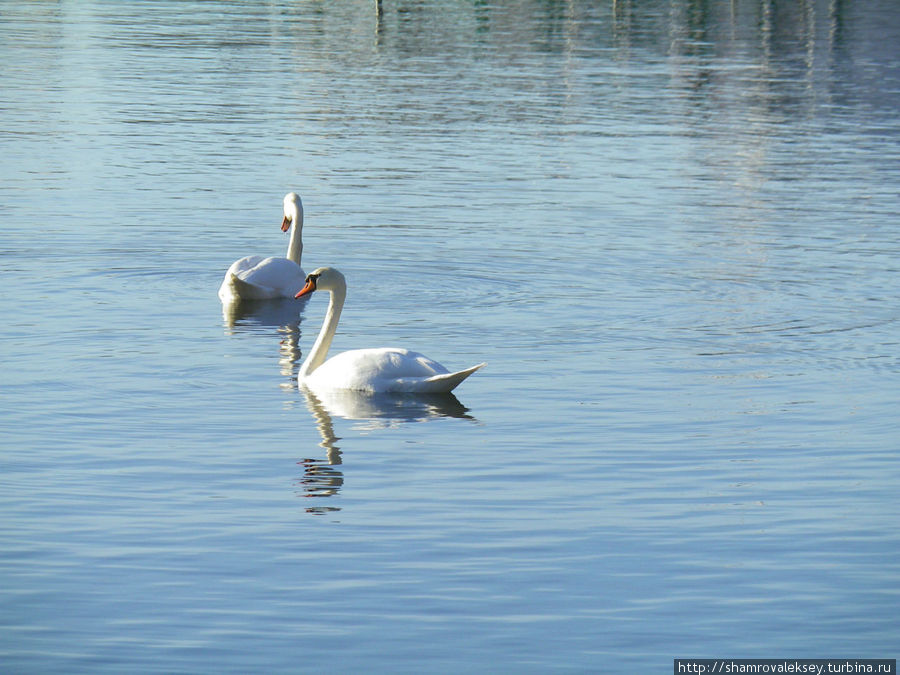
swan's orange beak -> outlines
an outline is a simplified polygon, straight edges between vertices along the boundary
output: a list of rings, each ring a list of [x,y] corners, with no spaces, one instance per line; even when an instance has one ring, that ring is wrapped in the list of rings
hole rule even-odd
[[[289,216],[284,216],[283,221],[281,227],[282,232],[288,232],[288,229],[289,231],[291,224],[291,220],[287,217]]]
[[[305,286],[295,295],[295,299],[298,299],[315,291],[316,289],[315,279],[311,277],[308,277]]]

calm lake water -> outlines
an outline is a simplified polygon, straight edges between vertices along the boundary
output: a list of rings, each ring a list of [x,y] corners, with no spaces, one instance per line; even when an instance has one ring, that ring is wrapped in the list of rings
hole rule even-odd
[[[10,673],[185,672],[671,672],[674,657],[896,658],[900,638],[900,475],[898,401],[900,390],[900,15],[893,0],[577,1],[467,2],[371,2],[110,2],[0,2],[0,360],[0,670]],[[305,200],[304,268],[334,265],[346,274],[350,293],[334,348],[409,346],[454,368],[489,362],[449,398],[318,401],[299,392],[295,374],[321,323],[328,297],[223,311],[215,292],[229,263],[246,254],[285,255],[281,200],[292,189]]]

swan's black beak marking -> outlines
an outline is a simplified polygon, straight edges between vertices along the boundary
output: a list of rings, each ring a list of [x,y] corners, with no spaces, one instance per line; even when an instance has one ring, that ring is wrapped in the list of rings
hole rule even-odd
[[[316,282],[318,275],[311,274],[307,276],[305,286],[295,295],[295,299],[297,299],[312,293],[316,290]]]
[[[291,223],[291,219],[289,216],[285,215],[283,219],[283,221],[281,227],[282,232],[286,232],[290,229]]]

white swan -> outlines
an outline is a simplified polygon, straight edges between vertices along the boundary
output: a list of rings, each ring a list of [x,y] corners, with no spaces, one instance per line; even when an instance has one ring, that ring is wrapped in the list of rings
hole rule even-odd
[[[326,361],[327,354],[335,334],[346,295],[346,282],[344,276],[334,268],[324,267],[316,270],[306,278],[305,287],[295,296],[299,298],[318,290],[329,290],[330,302],[322,327],[314,345],[301,366],[298,376],[300,386],[315,390],[347,389],[371,393],[389,392],[448,393],[474,372],[486,364],[482,363],[461,371],[451,373],[442,365],[421,354],[401,348],[384,348],[360,349],[343,352]]]
[[[242,300],[261,300],[277,298],[292,298],[304,284],[305,276],[301,268],[303,212],[301,198],[293,191],[284,197],[282,231],[292,230],[286,258],[266,257],[257,255],[244,257],[234,262],[227,271],[218,292],[218,296],[223,303],[232,303]]]

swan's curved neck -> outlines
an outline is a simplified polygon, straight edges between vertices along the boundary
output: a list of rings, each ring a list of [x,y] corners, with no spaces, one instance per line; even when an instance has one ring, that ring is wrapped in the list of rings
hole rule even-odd
[[[303,210],[302,205],[298,205],[293,209],[292,220],[292,228],[286,257],[294,262],[300,267],[301,261],[303,247],[302,240],[303,216]]]
[[[304,361],[297,377],[301,380],[310,375],[325,361],[336,331],[346,296],[346,284],[340,283],[330,290],[330,299],[328,309],[320,332],[311,350]]]

